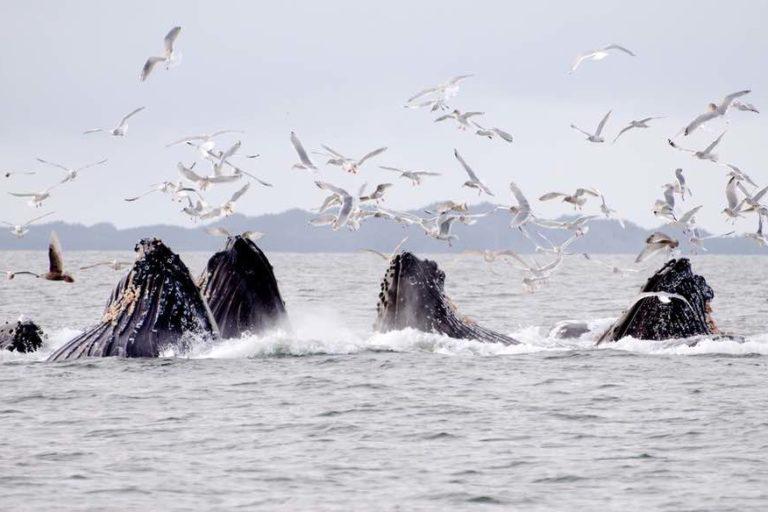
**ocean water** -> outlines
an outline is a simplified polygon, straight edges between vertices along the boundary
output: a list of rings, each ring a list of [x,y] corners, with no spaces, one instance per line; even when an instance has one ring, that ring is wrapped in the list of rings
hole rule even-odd
[[[487,264],[475,257],[435,255],[447,274],[446,289],[463,314],[525,342],[520,346],[504,347],[410,331],[376,334],[371,329],[385,261],[368,254],[270,254],[294,329],[198,347],[190,355],[149,360],[94,359],[60,363],[44,363],[47,354],[97,320],[114,284],[123,273],[104,268],[78,272],[76,284],[39,282],[32,279],[0,280],[0,320],[31,317],[50,334],[45,351],[31,355],[0,353],[0,510],[591,510],[768,510],[768,343],[767,260],[761,257],[693,256],[694,270],[705,276],[715,291],[714,314],[721,329],[746,336],[747,342],[705,341],[694,347],[629,339],[596,349],[590,339],[562,341],[547,337],[550,326],[563,319],[589,320],[598,330],[619,314],[660,261],[656,259],[646,273],[620,277],[578,257],[568,258],[562,271],[537,293],[524,293],[518,272],[503,263]],[[0,268],[40,270],[47,265],[45,252],[0,252]],[[64,257],[70,269],[105,259],[132,259],[132,253],[67,252]],[[209,254],[181,254],[196,276]],[[605,260],[627,265],[631,256],[605,256]]]

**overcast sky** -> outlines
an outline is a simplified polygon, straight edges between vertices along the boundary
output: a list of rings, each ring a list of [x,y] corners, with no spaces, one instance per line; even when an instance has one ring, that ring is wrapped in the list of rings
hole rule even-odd
[[[42,211],[56,211],[55,218],[88,224],[107,221],[123,227],[159,222],[190,225],[177,204],[158,194],[133,204],[122,201],[161,180],[177,180],[176,162],[192,163],[195,155],[184,147],[164,148],[174,138],[225,128],[241,129],[244,151],[263,155],[242,165],[275,185],[272,190],[254,186],[237,206],[243,214],[260,214],[318,205],[323,197],[310,174],[289,169],[296,160],[288,135],[295,129],[309,150],[323,143],[356,157],[383,144],[390,148],[353,178],[336,167],[321,167],[320,178],[351,189],[391,180],[387,203],[392,208],[416,207],[441,199],[477,200],[477,193],[459,187],[466,177],[452,155],[455,146],[504,203],[508,200],[508,182],[514,179],[531,199],[552,190],[597,186],[624,216],[647,227],[658,223],[650,211],[676,167],[684,167],[695,197],[684,206],[704,205],[698,222],[714,232],[728,228],[723,217],[725,174],[722,168],[668,148],[665,141],[712,102],[733,91],[750,88],[749,102],[768,108],[766,73],[768,3],[689,1],[597,2],[337,1],[316,2],[64,1],[1,2],[0,12],[0,170],[37,170],[37,175],[0,181],[0,220],[23,221],[37,212],[4,192],[43,189],[60,178],[60,172],[37,163],[36,156],[74,166],[109,157],[107,166],[83,172],[76,182],[57,188]],[[765,153],[766,127],[763,115],[735,111],[685,140],[686,144],[703,149],[725,126],[729,129],[719,149],[721,160],[739,165],[760,183],[768,182]],[[452,103],[459,109],[485,111],[484,122],[511,132],[517,140],[510,145],[460,132],[450,123],[435,124],[431,112],[403,109],[404,101],[416,91],[462,73],[473,73]],[[649,129],[629,132],[615,144],[591,144],[568,126],[571,122],[592,130],[608,109],[614,112],[605,130],[610,138],[629,120],[653,115],[666,117]],[[137,79],[146,57],[161,53],[163,36],[175,24],[183,27],[177,42],[182,64],[169,71],[159,69],[143,84]],[[600,62],[587,62],[572,76],[567,71],[577,53],[614,42],[636,51],[637,59],[618,54]],[[378,168],[378,164],[435,170],[445,174],[417,188]],[[138,105],[147,108],[133,119],[126,138],[81,134],[87,128],[109,126]],[[534,208],[545,216],[571,212],[567,207],[534,202]],[[214,189],[208,196],[214,204],[229,196],[239,184]],[[737,224],[740,230],[754,229],[752,217]]]

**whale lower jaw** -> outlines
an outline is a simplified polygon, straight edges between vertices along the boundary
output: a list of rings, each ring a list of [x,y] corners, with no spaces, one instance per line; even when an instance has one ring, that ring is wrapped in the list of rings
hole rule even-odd
[[[517,344],[517,340],[476,324],[472,321],[459,316],[455,307],[444,292],[445,274],[434,261],[420,259],[409,252],[403,252],[393,257],[382,281],[377,308],[377,319],[373,329],[380,332],[411,328],[426,332],[433,332],[459,339],[468,339],[494,343]]]
[[[655,298],[647,298],[640,300],[623,313],[613,325],[599,337],[598,343],[616,341],[625,337],[631,337],[642,340],[697,339],[721,334],[711,316],[710,302],[714,297],[714,292],[703,277],[693,273],[690,262],[687,258],[671,259],[649,279],[640,292],[664,292],[682,295],[688,301],[672,300],[664,304]]]
[[[122,278],[112,293],[102,316],[100,323],[55,351],[50,357],[50,361],[66,360],[84,357],[157,357],[169,350],[178,353],[187,351],[192,341],[200,338],[208,340],[218,338],[218,328],[200,292],[181,259],[158,239],[142,239],[136,247],[137,261],[127,275]]]

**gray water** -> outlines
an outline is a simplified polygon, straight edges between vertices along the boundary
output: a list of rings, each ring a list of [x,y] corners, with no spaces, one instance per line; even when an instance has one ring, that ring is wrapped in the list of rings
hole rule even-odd
[[[588,319],[599,329],[620,313],[647,275],[615,276],[579,258],[568,258],[562,272],[535,294],[523,293],[517,272],[503,264],[488,265],[472,257],[436,256],[447,272],[447,290],[464,314],[523,341],[521,346],[503,347],[409,331],[375,335],[371,330],[384,262],[370,255],[270,255],[295,330],[224,342],[213,348],[201,346],[189,357],[136,360],[105,359],[45,364],[46,355],[98,319],[110,291],[122,273],[103,268],[78,273],[75,285],[27,280],[0,281],[0,319],[12,319],[22,313],[38,322],[49,334],[48,347],[38,355],[0,354],[0,510],[440,510],[765,510],[768,506],[768,428],[766,260],[760,257],[695,256],[694,267],[715,289],[714,314],[721,329],[747,335],[746,343],[706,341],[692,348],[669,343],[624,340],[608,348],[594,348],[591,340],[557,341],[546,336],[550,326],[561,319]],[[0,252],[0,268],[44,268],[46,253]],[[68,252],[66,264],[71,268],[114,257],[131,258],[131,254]],[[208,254],[182,254],[195,275],[202,269]],[[625,264],[632,258],[618,256],[604,259]]]

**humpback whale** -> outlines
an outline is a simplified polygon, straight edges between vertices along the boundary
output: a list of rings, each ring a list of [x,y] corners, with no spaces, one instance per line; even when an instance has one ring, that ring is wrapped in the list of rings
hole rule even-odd
[[[444,289],[445,274],[434,261],[420,259],[406,250],[393,257],[382,281],[377,308],[377,318],[374,329],[381,332],[411,328],[426,332],[436,332],[453,338],[466,339],[507,344],[519,344],[517,340],[478,325],[473,322],[458,315],[456,308],[445,294]]]
[[[38,325],[31,321],[20,319],[14,323],[6,322],[0,328],[0,350],[4,350],[15,351],[21,353],[27,353],[36,351],[43,345],[43,332]]]
[[[121,356],[126,357],[157,357],[166,349],[187,350],[191,334],[212,339],[218,338],[218,328],[205,301],[186,267],[179,257],[157,238],[141,239],[135,247],[137,259],[129,273],[121,279],[109,298],[100,323],[55,351],[48,360],[55,361],[91,357]]]
[[[213,255],[208,262],[207,267],[200,280],[200,289],[209,306],[219,328],[222,338],[240,337],[245,332],[257,333],[288,321],[286,311],[271,264],[265,255],[251,239],[244,235],[228,236],[225,249]]]
[[[714,299],[714,292],[703,277],[694,273],[688,258],[671,259],[650,278],[641,290],[640,298],[633,303],[610,328],[600,336],[597,343],[616,341],[627,336],[643,340],[659,340],[689,338],[700,336],[719,335],[720,332],[711,316],[710,302]],[[650,295],[655,293],[678,300],[661,300]]]

